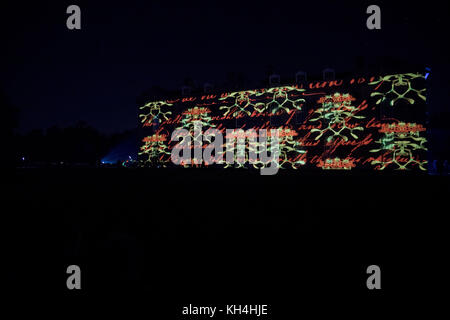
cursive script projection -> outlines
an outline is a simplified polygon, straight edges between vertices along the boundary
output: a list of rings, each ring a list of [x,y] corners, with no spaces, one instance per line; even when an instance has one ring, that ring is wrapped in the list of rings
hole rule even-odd
[[[255,168],[259,169],[268,165],[268,157],[261,157],[261,152],[271,153],[271,129],[277,132],[277,163],[269,165],[282,169],[317,170],[426,170],[426,156],[425,117],[426,105],[424,76],[418,72],[380,76],[359,77],[329,81],[314,81],[310,83],[195,96],[150,102],[141,107],[139,117],[141,121],[143,134],[139,157],[142,166],[178,166],[190,167]],[[171,151],[181,146],[170,138],[176,129],[182,129],[187,143],[180,155],[185,153],[194,155],[174,164],[171,160]],[[213,135],[206,135],[209,129],[216,131],[215,136],[221,136],[220,145],[216,142],[217,147],[211,148],[210,156],[206,161],[203,150],[215,142]]]

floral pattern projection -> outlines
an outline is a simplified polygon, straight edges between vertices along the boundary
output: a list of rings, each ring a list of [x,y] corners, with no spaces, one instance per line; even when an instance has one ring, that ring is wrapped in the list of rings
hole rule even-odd
[[[304,84],[195,96],[163,101],[150,102],[140,107],[140,120],[142,124],[142,145],[139,153],[141,166],[174,166],[171,161],[171,152],[178,141],[170,141],[174,130],[182,128],[187,130],[193,142],[204,148],[213,140],[204,134],[209,128],[221,131],[223,138],[223,151],[214,156],[224,160],[227,152],[232,154],[234,164],[223,161],[213,164],[194,158],[188,163],[182,163],[183,167],[196,166],[219,166],[225,168],[259,168],[268,164],[259,158],[261,148],[266,146],[259,138],[268,140],[267,149],[270,153],[272,137],[271,129],[278,130],[279,138],[279,168],[318,171],[329,170],[406,170],[427,171],[426,150],[425,120],[426,104],[424,75],[419,73],[406,73],[378,76],[353,78],[329,81],[315,81]],[[232,138],[245,142],[239,147],[226,138]],[[256,160],[250,161],[249,152],[258,155]],[[194,123],[201,126],[201,131],[195,130]],[[265,133],[259,129],[267,129]]]

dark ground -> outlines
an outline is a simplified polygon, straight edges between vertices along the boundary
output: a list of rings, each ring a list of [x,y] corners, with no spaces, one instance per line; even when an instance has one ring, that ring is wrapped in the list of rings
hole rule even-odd
[[[125,301],[131,298],[160,319],[180,319],[182,304],[196,303],[237,304],[270,304],[272,319],[299,318],[306,309],[317,315],[359,315],[365,318],[368,313],[393,314],[415,313],[424,307],[425,298],[443,297],[437,289],[444,288],[448,270],[446,261],[449,225],[444,224],[444,216],[448,215],[449,177],[401,175],[307,175],[284,171],[275,176],[263,176],[245,171],[106,169],[20,169],[3,179],[6,186],[3,215],[7,259],[3,263],[7,268],[6,281],[12,294],[43,298],[62,299],[78,305],[108,297]],[[77,292],[66,290],[66,267],[72,264],[80,265],[82,272],[82,290]],[[366,267],[372,264],[380,265],[382,291],[369,291],[366,287]],[[117,306],[111,303],[110,310]]]

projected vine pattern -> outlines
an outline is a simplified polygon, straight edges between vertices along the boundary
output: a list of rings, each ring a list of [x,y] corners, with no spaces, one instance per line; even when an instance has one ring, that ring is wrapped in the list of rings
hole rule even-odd
[[[371,150],[369,151],[375,153],[381,152],[384,153],[370,163],[377,166],[377,170],[383,170],[391,165],[400,170],[407,170],[411,168],[411,166],[416,165],[422,170],[426,170],[425,165],[428,160],[420,160],[415,156],[415,152],[428,149],[425,147],[426,139],[420,135],[425,129],[422,125],[414,123],[409,123],[399,122],[401,123],[384,124],[379,131],[385,135],[376,142],[380,144],[379,148]]]
[[[173,104],[163,101],[159,101],[155,102],[152,102],[148,103],[138,109],[148,112],[138,115],[141,119],[141,123],[151,123],[154,119],[163,118],[166,120],[168,119],[168,115],[170,115],[173,113],[170,111],[164,111],[162,110],[166,107],[172,106]]]
[[[271,100],[267,103],[263,104],[264,108],[259,108],[259,111],[262,112],[268,109],[273,115],[279,111],[284,111],[288,114],[292,109],[301,110],[302,105],[305,101],[304,97],[300,98],[298,97],[306,90],[292,86],[285,86],[281,87],[270,88],[264,92],[257,93],[256,96],[269,95]]]
[[[224,105],[220,106],[219,110],[225,110],[224,115],[228,115],[231,112],[233,116],[237,116],[243,113],[248,114],[246,115],[251,115],[252,111],[262,112],[261,109],[264,109],[264,103],[262,102],[255,103],[251,100],[255,100],[250,96],[255,96],[258,91],[254,90],[252,91],[243,91],[235,92],[230,94],[225,97],[219,98],[219,100],[225,100],[227,101],[232,100],[231,105]]]
[[[387,75],[379,78],[378,80],[370,82],[369,85],[378,85],[380,86],[384,83],[388,83],[389,90],[382,92],[372,92],[370,97],[376,97],[380,98],[376,102],[377,105],[384,101],[390,97],[392,97],[389,103],[392,106],[394,106],[396,102],[402,99],[406,100],[411,104],[415,104],[415,100],[407,95],[415,97],[415,95],[424,101],[426,100],[425,93],[426,88],[420,89],[416,89],[412,87],[412,80],[420,78],[424,79],[426,77],[421,74],[407,73],[405,74],[401,74]]]
[[[322,137],[325,133],[330,133],[326,142],[330,142],[339,137],[346,141],[350,138],[346,134],[350,134],[353,138],[358,139],[358,137],[353,131],[362,131],[365,129],[360,126],[353,126],[349,124],[349,121],[353,119],[363,119],[364,116],[355,115],[359,108],[352,106],[352,102],[356,99],[349,94],[334,93],[336,94],[323,97],[317,101],[323,105],[315,111],[316,117],[310,120],[311,122],[322,121],[322,124],[328,125],[322,129],[313,128],[310,132],[320,132],[315,138],[316,140]]]

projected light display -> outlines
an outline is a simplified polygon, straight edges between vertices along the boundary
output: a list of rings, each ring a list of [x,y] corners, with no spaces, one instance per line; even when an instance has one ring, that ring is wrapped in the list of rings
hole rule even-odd
[[[418,73],[407,73],[381,76],[350,78],[345,80],[315,81],[304,84],[195,96],[169,100],[150,102],[140,107],[139,117],[142,125],[142,143],[139,154],[141,165],[146,166],[175,166],[171,160],[171,153],[178,141],[171,141],[171,134],[177,129],[186,129],[194,144],[190,147],[193,155],[195,148],[203,148],[212,140],[204,134],[210,128],[222,133],[224,151],[214,156],[223,160],[226,153],[232,152],[235,162],[231,164],[223,162],[209,163],[194,157],[192,162],[181,164],[185,166],[216,166],[226,168],[259,168],[267,164],[260,160],[249,162],[249,153],[259,150],[258,136],[261,129],[266,129],[270,137],[270,129],[277,129],[279,136],[279,160],[277,164],[280,169],[309,170],[427,170],[425,114],[426,109],[425,86],[425,75]],[[245,142],[241,147],[229,142],[230,136]],[[201,124],[202,131],[195,130],[195,124]]]

